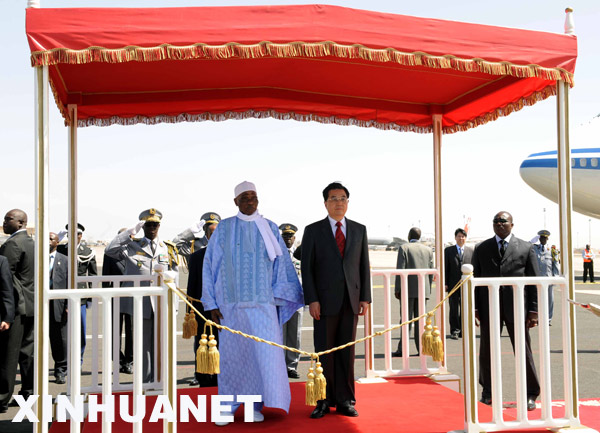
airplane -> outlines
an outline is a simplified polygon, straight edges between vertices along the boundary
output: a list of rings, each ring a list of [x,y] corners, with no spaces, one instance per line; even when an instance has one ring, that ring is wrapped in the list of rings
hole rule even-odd
[[[582,214],[600,219],[600,148],[571,149],[572,195],[573,209]],[[520,167],[520,175],[525,182],[537,192],[558,204],[557,171],[557,150],[531,154],[522,163]]]

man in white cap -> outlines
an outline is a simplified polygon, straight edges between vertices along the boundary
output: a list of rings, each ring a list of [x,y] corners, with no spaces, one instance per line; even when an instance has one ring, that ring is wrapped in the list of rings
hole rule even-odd
[[[257,211],[258,201],[255,185],[249,181],[236,185],[234,202],[239,209],[237,216],[222,220],[210,239],[204,259],[202,303],[213,320],[234,329],[282,344],[281,326],[304,304],[301,285],[276,224],[262,217]],[[262,395],[262,402],[255,404],[253,421],[258,422],[265,420],[261,412],[263,406],[279,408],[289,412],[291,397],[283,349],[258,342],[224,331],[219,334],[219,348],[221,356],[218,390],[220,395]],[[232,402],[231,412],[222,414],[230,420],[240,404]],[[219,426],[229,422],[218,422]]]

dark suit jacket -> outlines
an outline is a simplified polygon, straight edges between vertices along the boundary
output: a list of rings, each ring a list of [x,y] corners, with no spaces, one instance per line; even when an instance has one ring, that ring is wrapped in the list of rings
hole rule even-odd
[[[473,248],[465,246],[463,248],[463,259],[461,263],[456,245],[452,245],[444,249],[445,269],[445,284],[448,288],[448,291],[452,290],[457,283],[461,280],[462,276],[461,266],[464,264],[471,264],[473,252]]]
[[[8,259],[10,270],[13,280],[13,284],[18,294],[18,299],[16,313],[29,317],[33,317],[34,313],[34,241],[25,230],[15,234],[7,240],[0,248],[0,255],[4,256]]]
[[[18,300],[18,296],[12,282],[12,278],[8,261],[5,257],[0,256],[0,322],[12,323],[14,321],[15,313],[15,301]]]
[[[512,277],[535,276],[539,275],[537,260],[532,244],[518,238],[513,235],[502,259],[500,255],[495,237],[489,239],[482,242],[475,247],[472,259],[475,277]],[[500,315],[508,322],[514,322],[513,303],[513,291],[511,286],[502,286],[500,290],[500,297],[503,307]],[[475,306],[479,313],[480,318],[487,320],[489,300],[487,287],[476,287],[475,294]],[[535,286],[526,286],[524,292],[525,312],[537,312],[537,290]]]
[[[397,259],[397,269],[433,269],[433,250],[429,247],[419,242],[411,242],[403,244],[399,247]],[[410,275],[407,280],[408,286],[408,294],[409,298],[418,298],[418,275]],[[433,279],[433,274],[428,277],[424,278],[424,287],[426,299],[429,299],[431,292],[431,287]],[[401,279],[398,275],[395,280],[395,293],[401,293]]]
[[[51,289],[67,289],[68,285],[68,258],[64,255],[58,252],[57,252],[54,260],[54,264],[51,273]],[[57,322],[65,322],[67,318],[65,312],[68,305],[67,299],[59,299],[51,301],[50,311],[54,313],[54,320]]]
[[[321,315],[335,315],[340,311],[344,297],[344,291],[347,291],[352,308],[356,315],[359,311],[359,301],[371,302],[371,284],[366,227],[346,218],[347,225],[344,258],[342,259],[333,234],[329,219],[325,218],[306,227],[302,241],[302,255],[301,266],[305,303],[309,304],[316,301],[320,302]]]
[[[206,247],[203,247],[196,251],[189,256],[188,267],[189,271],[187,287],[187,294],[192,297],[200,300],[202,296],[202,285],[203,263],[206,252]],[[200,312],[204,313],[204,309],[201,302],[192,301],[192,303]]]
[[[117,275],[124,275],[125,268],[125,264],[123,260],[118,260],[105,254],[104,254],[103,258],[102,273],[103,276]],[[109,282],[102,283],[103,287],[109,288],[113,286],[113,284]]]

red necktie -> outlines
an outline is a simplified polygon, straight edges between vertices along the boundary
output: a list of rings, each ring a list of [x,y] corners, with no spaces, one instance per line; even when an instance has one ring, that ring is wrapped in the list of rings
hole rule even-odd
[[[341,229],[342,223],[338,221],[336,224],[337,228],[335,236],[336,242],[342,258],[344,257],[345,241],[345,237]]]

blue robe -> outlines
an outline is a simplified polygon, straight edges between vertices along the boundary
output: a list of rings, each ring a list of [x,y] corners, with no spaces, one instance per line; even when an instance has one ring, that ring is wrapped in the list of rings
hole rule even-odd
[[[203,288],[202,303],[206,311],[219,309],[223,317],[221,324],[281,344],[282,340],[281,326],[304,304],[302,289],[295,270],[277,227],[272,221],[268,222],[284,254],[270,261],[261,235],[255,223],[243,221],[236,217],[221,220],[209,242],[203,265]],[[265,406],[279,408],[289,412],[291,397],[283,350],[279,348],[245,338],[226,331],[219,331],[220,371],[218,382],[219,395],[261,395]]]

